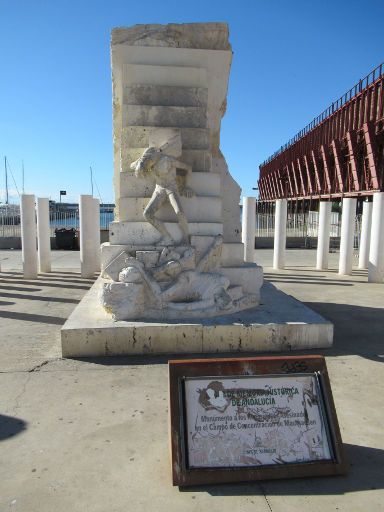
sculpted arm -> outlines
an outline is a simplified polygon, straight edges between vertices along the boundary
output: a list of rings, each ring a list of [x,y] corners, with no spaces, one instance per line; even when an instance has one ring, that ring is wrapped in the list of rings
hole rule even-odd
[[[130,164],[130,169],[134,171],[137,178],[142,177],[140,178],[145,178],[148,173],[152,170],[152,168],[158,160],[159,154],[156,148],[148,147],[138,159]]]

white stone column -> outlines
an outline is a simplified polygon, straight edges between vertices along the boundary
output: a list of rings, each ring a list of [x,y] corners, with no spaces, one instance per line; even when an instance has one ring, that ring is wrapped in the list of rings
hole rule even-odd
[[[243,197],[242,220],[242,241],[244,245],[244,262],[254,262],[255,236],[256,203],[256,197]]]
[[[361,227],[360,246],[359,251],[359,269],[365,269],[368,267],[369,257],[370,240],[371,234],[372,208],[373,202],[364,201],[363,206],[362,218]]]
[[[356,211],[356,198],[344,198],[342,202],[342,216],[341,235],[340,246],[339,269],[339,275],[349,275],[352,273],[353,257],[354,234]]]
[[[21,194],[20,199],[21,225],[22,260],[23,264],[23,277],[26,279],[36,279],[38,271],[37,266],[37,255],[36,238],[37,230],[36,225],[35,202],[35,196],[31,194]]]
[[[49,214],[49,198],[37,198],[37,225],[38,247],[38,262],[39,272],[51,272],[51,250],[50,237]]]
[[[100,204],[99,199],[93,197],[94,219],[94,227],[95,233],[94,237],[95,247],[94,246],[95,254],[95,272],[100,272],[101,268],[101,254],[100,247],[101,243],[100,232]]]
[[[327,270],[328,268],[329,251],[330,233],[331,218],[332,202],[324,201],[320,201],[319,210],[318,240],[317,243],[317,251],[316,270]]]
[[[371,236],[368,269],[368,281],[370,282],[381,283],[384,278],[384,192],[377,192],[373,194],[373,196]]]
[[[274,242],[273,268],[277,270],[280,269],[284,269],[285,265],[286,237],[287,209],[287,199],[276,199],[275,221]]]
[[[81,275],[84,278],[89,278],[94,276],[96,266],[95,249],[95,232],[94,211],[95,211],[93,199],[92,195],[80,195],[79,205],[80,229],[80,253]]]

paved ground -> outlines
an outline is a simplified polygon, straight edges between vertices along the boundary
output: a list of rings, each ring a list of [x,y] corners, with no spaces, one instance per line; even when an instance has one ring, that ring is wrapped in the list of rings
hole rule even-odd
[[[336,274],[337,254],[331,254],[331,269],[327,272],[314,271],[315,251],[288,250],[287,270],[276,273],[271,269],[272,250],[258,250],[256,260],[264,265],[266,278],[284,291],[303,301],[335,324],[335,343],[331,350],[314,352],[326,355],[343,438],[350,463],[349,475],[342,477],[280,481],[222,486],[208,486],[183,490],[171,487],[167,440],[167,358],[60,360],[59,331],[66,318],[93,282],[79,277],[78,253],[53,252],[53,273],[43,275],[37,280],[22,280],[20,251],[0,251],[2,269],[0,283],[0,511],[46,512],[70,510],[74,512],[153,511],[266,511],[283,512],[308,510],[384,511],[384,392],[384,286],[366,283],[366,272],[354,270],[353,276],[341,278]]]

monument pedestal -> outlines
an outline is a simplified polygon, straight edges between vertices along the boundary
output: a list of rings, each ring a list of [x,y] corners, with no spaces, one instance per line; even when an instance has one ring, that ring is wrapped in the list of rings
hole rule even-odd
[[[80,357],[114,355],[276,351],[331,346],[333,332],[332,325],[300,303],[267,284],[260,299],[263,276],[262,268],[252,262],[245,262],[240,223],[240,188],[232,177],[220,148],[221,120],[226,110],[227,87],[232,54],[227,25],[220,23],[173,25],[143,25],[113,30],[111,45],[113,90],[114,179],[116,209],[114,221],[110,225],[109,242],[101,247],[101,276],[67,320],[61,332],[63,357]]]
[[[267,352],[324,348],[331,346],[333,338],[333,325],[329,322],[300,302],[278,290],[269,283],[265,283],[261,290],[261,303],[254,308],[220,317],[169,321],[114,321],[108,313],[100,306],[99,297],[103,279],[99,278],[72,313],[61,330],[62,353],[64,357],[88,357],[157,354]]]

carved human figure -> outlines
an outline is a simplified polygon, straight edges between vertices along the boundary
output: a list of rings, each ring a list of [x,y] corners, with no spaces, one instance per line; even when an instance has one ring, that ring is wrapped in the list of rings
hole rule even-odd
[[[162,237],[158,243],[162,245],[170,245],[175,242],[163,222],[156,217],[156,213],[165,202],[168,200],[177,216],[178,223],[182,232],[181,244],[189,244],[189,235],[188,222],[185,214],[182,209],[180,196],[191,197],[195,194],[186,184],[187,173],[191,171],[191,166],[180,161],[172,156],[167,155],[160,149],[153,147],[149,147],[143,153],[141,157],[130,165],[130,168],[135,171],[135,176],[145,178],[150,176],[154,177],[156,185],[152,196],[143,213],[144,218],[159,231]]]
[[[221,252],[222,236],[218,234],[196,265],[194,249],[190,248],[185,251],[179,259],[171,259],[152,269],[148,274],[142,263],[131,257],[125,259],[125,263],[131,265],[120,272],[118,281],[133,283],[140,281],[145,282],[153,300],[159,308],[165,308],[174,302],[171,307],[177,308],[177,304],[185,303],[182,307],[189,310],[215,306],[219,309],[227,309],[233,303],[227,292],[230,282],[228,278],[219,274],[210,271],[215,265],[215,261]],[[162,288],[157,281],[163,282]],[[168,282],[168,287],[163,285]]]
[[[230,282],[228,278],[217,273],[205,272],[203,273],[198,270],[193,269],[189,270],[183,270],[183,266],[180,261],[169,261],[165,266],[164,271],[167,276],[171,280],[169,285],[163,289],[150,274],[146,272],[142,264],[131,257],[128,262],[133,265],[123,269],[119,274],[119,282],[137,284],[141,282],[145,283],[150,294],[152,304],[155,304],[157,308],[162,309],[169,307],[185,310],[199,309],[216,306],[219,309],[227,309],[231,307],[232,301],[227,292]]]

